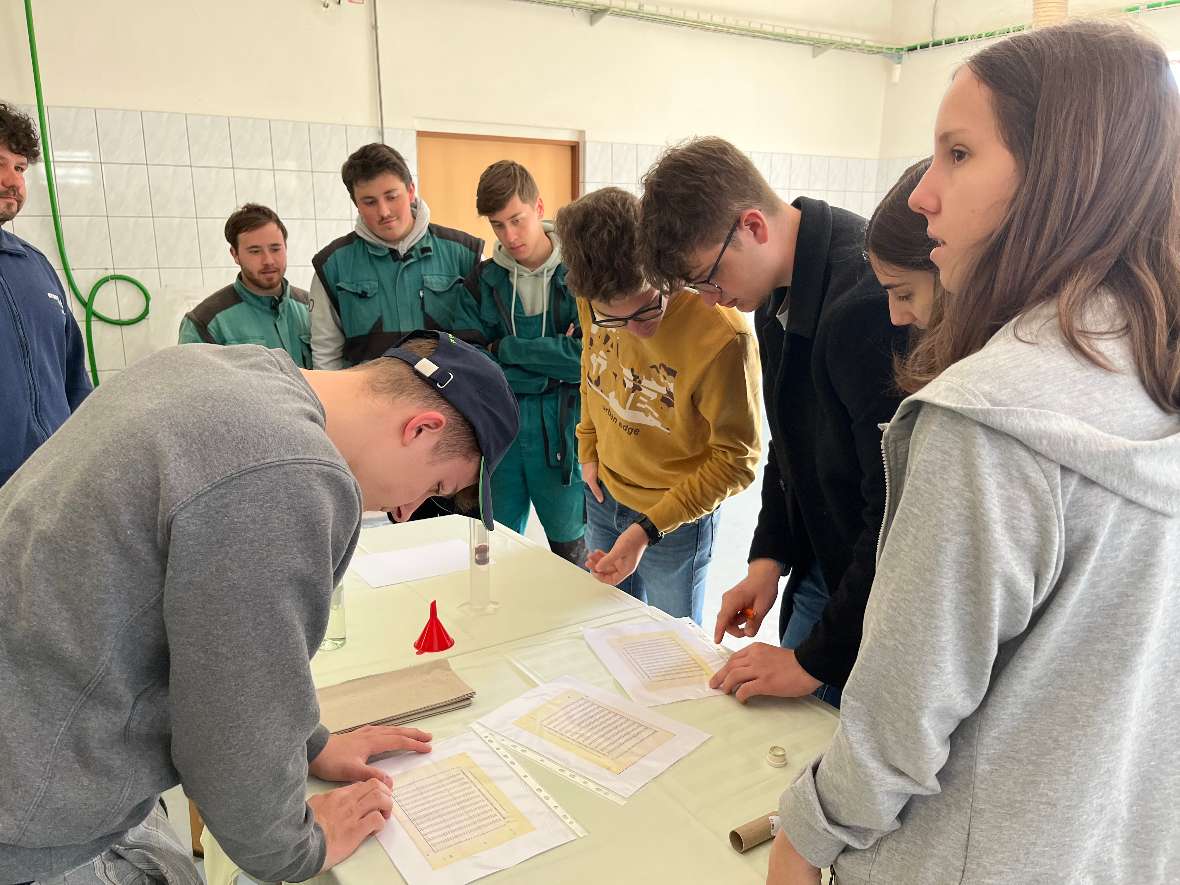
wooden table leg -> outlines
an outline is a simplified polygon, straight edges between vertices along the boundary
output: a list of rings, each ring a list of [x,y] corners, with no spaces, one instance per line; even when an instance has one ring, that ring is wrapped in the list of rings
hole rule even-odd
[[[199,810],[193,801],[189,798],[188,802],[190,822],[191,842],[193,856],[203,857],[203,849],[200,839],[204,828],[202,819]]]

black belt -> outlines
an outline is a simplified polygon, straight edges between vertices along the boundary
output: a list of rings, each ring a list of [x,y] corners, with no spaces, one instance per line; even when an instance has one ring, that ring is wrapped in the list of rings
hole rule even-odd
[[[573,469],[576,458],[570,456],[568,436],[564,431],[566,423],[579,395],[579,387],[577,383],[561,381],[550,378],[546,388],[538,396],[557,392],[559,396],[558,426],[559,440],[555,456],[556,462],[548,461],[550,467],[560,467],[562,471],[562,485],[571,486]],[[551,448],[543,415],[541,427],[548,460]]]

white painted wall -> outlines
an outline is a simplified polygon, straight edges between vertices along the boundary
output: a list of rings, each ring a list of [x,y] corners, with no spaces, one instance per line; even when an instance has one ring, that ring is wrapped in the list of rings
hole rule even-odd
[[[937,107],[956,68],[986,44],[974,43],[911,53],[904,58],[899,83],[888,83],[885,88],[879,157],[884,158],[921,156],[930,153]],[[938,3],[937,36],[942,37],[963,33],[975,33],[988,28],[1017,23],[1031,17],[1031,3],[1006,2],[981,4],[963,0]],[[1180,51],[1180,10],[1167,10],[1137,15],[1131,20],[1158,37],[1170,51]],[[930,0],[897,0],[895,28],[922,39],[929,39]],[[1109,2],[1097,3],[1092,0],[1071,0],[1071,13],[1110,8]],[[926,21],[926,32],[921,31],[921,21]]]
[[[386,125],[410,128],[422,117],[585,130],[587,140],[660,144],[695,134],[718,134],[751,150],[868,157],[875,155],[880,139],[880,112],[888,63],[876,57],[832,51],[815,60],[807,48],[609,18],[591,28],[584,14],[495,0],[418,0],[406,4],[398,16],[402,31],[382,26]],[[445,57],[454,63],[431,64],[426,47],[446,47]]]
[[[325,13],[317,0],[35,0],[33,5],[46,103],[62,106],[101,107],[366,124],[375,124],[377,109],[369,8],[346,4]],[[11,0],[0,5],[0,96],[19,103],[33,104],[34,96],[22,2]]]
[[[874,41],[888,41],[893,21],[893,0],[827,0],[820,2],[813,0],[667,0],[662,5],[685,9],[774,23],[797,28],[857,36]],[[658,4],[646,4],[650,7]]]
[[[899,84],[890,83],[888,61],[844,52],[829,52],[816,60],[808,49],[609,18],[592,28],[585,15],[503,0],[367,0],[381,4],[386,126],[406,130],[437,126],[470,131],[583,133],[587,141],[657,145],[698,133],[721,134],[749,150],[830,156],[891,158],[925,153],[935,109],[951,73],[979,44],[908,55]],[[98,107],[373,125],[378,119],[369,5],[342,4],[325,11],[318,0],[114,0],[35,0],[46,100],[57,106]],[[682,7],[906,42],[930,38],[933,0],[685,0]],[[940,37],[1012,24],[1031,17],[1032,0],[938,0],[933,33]],[[34,98],[25,44],[22,3],[0,3],[0,26],[6,52],[0,53],[0,97],[27,104]],[[1172,48],[1180,49],[1180,10],[1138,17]],[[1073,11],[1105,9],[1111,0],[1072,0]]]
[[[907,44],[956,35],[977,33],[1032,21],[1034,0],[989,0],[985,4],[974,0],[894,0],[892,7],[892,24],[891,35],[894,40]],[[1092,15],[1112,12],[1128,4],[1113,0],[1069,0],[1070,15]]]
[[[891,158],[925,155],[931,152],[934,121],[938,105],[956,68],[984,44],[971,44],[964,46],[943,48],[907,54],[901,66],[900,81],[886,85],[882,116],[881,139],[878,156]]]
[[[419,120],[483,123],[489,128],[536,127],[583,131],[587,140],[660,144],[696,133],[719,133],[750,149],[822,155],[872,157],[879,146],[885,63],[872,57],[834,51],[814,60],[809,49],[610,18],[591,28],[586,15],[503,0],[374,0],[322,9],[319,0],[110,0],[37,0],[34,5],[47,102],[56,106],[99,107],[374,125],[378,119],[369,3],[380,2],[386,126],[415,129]],[[725,13],[827,29],[856,27],[867,36],[883,36],[892,20],[890,1],[714,0],[696,5]],[[34,100],[20,2],[0,4],[0,27],[6,51],[0,54],[0,96],[26,105]]]

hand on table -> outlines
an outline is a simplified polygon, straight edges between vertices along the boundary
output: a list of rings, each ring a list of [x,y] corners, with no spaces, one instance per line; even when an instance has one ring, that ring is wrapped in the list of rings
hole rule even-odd
[[[401,750],[427,753],[431,751],[431,735],[418,729],[393,726],[369,725],[347,733],[331,735],[322,750],[308,766],[309,774],[325,781],[352,782],[376,779],[388,786],[392,786],[392,778],[384,771],[367,763],[374,756]]]
[[[744,703],[751,697],[761,695],[784,697],[800,697],[813,692],[823,684],[806,672],[798,662],[794,651],[765,643],[756,642],[734,653],[720,670],[710,680],[710,687],[734,694],[738,701]]]
[[[391,787],[381,780],[372,778],[310,797],[307,801],[314,813],[316,822],[324,833],[326,851],[324,865],[319,872],[324,872],[352,855],[364,840],[382,829],[392,810]]]
[[[809,863],[796,851],[784,832],[780,830],[773,841],[771,850],[767,880],[767,885],[819,885],[821,878],[820,870]]]
[[[648,544],[647,535],[639,525],[633,524],[621,533],[610,551],[594,550],[589,556],[586,562],[586,567],[595,578],[604,583],[616,586],[635,571]]]
[[[391,789],[393,780],[388,773],[367,763],[374,756],[402,750],[423,753],[431,752],[431,735],[418,729],[393,726],[369,725],[350,732],[330,736],[322,750],[308,766],[309,774],[323,780],[354,783],[309,798],[308,803],[314,811],[316,820],[325,834],[326,854],[323,872],[350,856],[365,838],[381,830],[392,809]]]

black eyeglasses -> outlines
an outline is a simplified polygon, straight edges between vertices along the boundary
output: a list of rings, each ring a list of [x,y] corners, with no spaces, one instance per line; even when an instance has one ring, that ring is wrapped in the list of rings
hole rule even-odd
[[[662,312],[665,293],[657,291],[654,300],[637,311],[626,316],[600,316],[596,314],[592,305],[589,306],[593,325],[605,328],[620,328],[626,326],[628,322],[634,321],[641,322],[654,318]]]
[[[687,288],[699,295],[704,294],[714,294],[718,296],[723,295],[723,288],[711,279],[717,271],[721,261],[727,249],[732,242],[741,220],[739,216],[732,225],[714,262],[703,279],[688,283]]]

